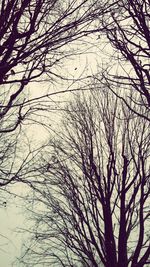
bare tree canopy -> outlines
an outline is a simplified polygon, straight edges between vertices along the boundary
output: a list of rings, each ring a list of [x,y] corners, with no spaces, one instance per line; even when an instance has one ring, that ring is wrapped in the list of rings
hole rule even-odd
[[[79,1],[39,0],[2,0],[0,3],[0,91],[0,131],[1,139],[0,144],[1,150],[0,163],[1,169],[0,171],[2,175],[0,185],[5,185],[12,181],[19,179],[18,170],[16,171],[12,168],[17,160],[22,161],[18,157],[18,148],[17,139],[20,139],[19,134],[25,119],[28,119],[27,123],[34,123],[33,113],[36,113],[36,121],[41,110],[48,111],[49,106],[40,103],[40,96],[48,93],[44,89],[42,94],[39,82],[47,80],[52,83],[53,77],[57,71],[57,65],[60,70],[59,62],[67,56],[76,52],[70,48],[69,43],[89,34],[95,30],[94,21],[96,16],[100,15],[100,9],[97,8],[96,2],[90,1]],[[37,81],[36,98],[32,97],[28,91],[28,85],[33,81]],[[31,114],[33,120],[29,121]],[[101,7],[101,12],[103,12],[103,7]]]
[[[1,120],[7,120],[7,124],[1,130],[1,132],[10,132],[16,129],[18,125],[20,125],[25,116],[27,109],[23,110],[24,104],[28,102],[28,97],[24,95],[25,89],[29,82],[34,81],[44,80],[48,78],[51,81],[56,69],[54,69],[62,58],[65,58],[68,54],[73,53],[68,46],[69,43],[89,34],[90,33],[96,31],[94,20],[99,16],[107,11],[104,6],[98,7],[95,1],[89,1],[85,0],[78,1],[42,0],[35,1],[33,0],[3,0],[0,4],[0,19],[1,23],[0,28],[0,83],[1,87],[0,106],[0,116]],[[14,118],[10,122],[7,115],[11,113],[15,114]]]
[[[117,70],[115,72],[113,66],[109,67],[103,72],[103,76],[105,83],[109,84],[111,88],[118,96],[122,97],[122,95],[115,89],[119,87],[123,89],[122,90],[127,92],[130,91],[132,92],[128,99],[124,100],[130,109],[130,104],[127,102],[130,97],[137,106],[141,105],[145,108],[145,113],[141,114],[137,112],[136,108],[133,110],[138,114],[136,115],[145,116],[149,121],[150,95],[150,35],[150,4],[149,0],[130,0],[120,1],[114,1],[114,2],[110,8],[108,13],[101,17],[99,19],[101,27],[103,33],[105,33],[109,41],[113,48],[113,58],[116,62],[117,66]],[[138,94],[136,98],[132,95],[135,90]]]
[[[33,175],[34,194],[27,197],[32,204],[30,209],[34,224],[33,228],[29,230],[32,234],[32,242],[25,255],[22,259],[23,266],[66,266],[71,267],[76,266],[97,267],[101,266],[110,267],[142,267],[150,264],[149,228],[149,199],[150,187],[149,180],[150,176],[148,163],[149,157],[149,122],[141,118],[133,118],[133,114],[113,95],[105,89],[100,93],[96,90],[89,96],[79,96],[68,106],[68,110],[65,114],[62,130],[55,139],[50,141],[50,146],[43,154],[39,168]]]
[[[0,154],[0,192],[5,192],[9,185],[18,181],[28,184],[32,189],[27,198],[33,226],[28,230],[32,237],[24,249],[25,253],[19,262],[22,266],[87,267],[142,267],[150,265],[150,236],[149,232],[150,212],[149,206],[150,180],[149,166],[150,144],[149,132],[150,82],[150,0],[101,0],[0,0],[0,7]],[[32,148],[31,142],[21,129],[23,125],[25,130],[27,125],[43,121],[43,125],[49,129],[49,111],[51,107],[50,96],[55,92],[50,91],[55,79],[66,80],[63,76],[64,71],[61,64],[70,56],[79,54],[82,44],[79,40],[84,39],[83,46],[86,46],[89,33],[95,38],[99,59],[106,46],[106,56],[97,74],[92,76],[94,81],[90,89],[91,77],[90,73],[87,80],[81,78],[82,82],[80,89],[86,89],[87,93],[79,94],[64,110],[64,118],[59,130],[55,129],[56,137],[50,139],[49,144]],[[0,202],[6,207],[6,202],[1,194]],[[45,82],[49,82],[49,90],[44,88]],[[30,85],[34,84],[35,93]],[[66,92],[66,88],[61,88],[62,92]]]

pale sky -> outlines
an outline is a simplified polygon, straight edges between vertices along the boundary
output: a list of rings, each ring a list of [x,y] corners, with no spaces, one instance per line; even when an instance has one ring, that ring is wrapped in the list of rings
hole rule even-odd
[[[0,243],[0,267],[13,267],[20,266],[12,262],[16,261],[16,257],[19,257],[21,252],[21,247],[25,239],[25,235],[17,232],[19,228],[25,227],[26,219],[23,215],[22,208],[23,202],[16,198],[12,196],[8,198],[6,206],[2,206],[0,210],[0,236],[1,234]],[[71,79],[69,83],[67,82],[63,82],[63,86],[58,83],[56,89],[58,85],[58,90],[71,89],[78,87],[77,83],[73,83],[73,81],[81,77],[85,77],[87,74],[90,75],[94,74],[97,70],[97,60],[101,61],[100,54],[98,59],[97,53],[94,53],[98,51],[96,46],[89,50],[87,54],[77,56],[73,57],[67,63],[61,73],[65,75]],[[44,141],[43,135],[47,136],[46,135],[46,131],[38,126],[38,131],[36,126],[30,126],[28,136],[32,136],[36,141],[42,137]],[[32,97],[39,96],[39,92],[43,95],[43,88],[44,88],[44,92],[47,91],[51,84],[45,83],[45,88],[37,83],[33,84],[29,86],[32,93]],[[61,117],[61,112],[55,112],[51,114],[51,120],[53,129]],[[51,97],[53,101],[58,100],[68,100],[73,95],[69,93]],[[25,186],[20,184],[13,187],[13,192],[20,194],[22,194]],[[24,151],[21,152],[24,153]]]

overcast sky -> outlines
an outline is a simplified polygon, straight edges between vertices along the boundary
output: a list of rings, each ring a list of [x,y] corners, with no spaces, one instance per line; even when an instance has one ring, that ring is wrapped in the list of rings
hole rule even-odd
[[[22,208],[23,202],[13,196],[9,196],[6,204],[2,205],[0,211],[0,236],[1,234],[0,243],[0,267],[12,267],[19,266],[14,263],[15,259],[20,256],[22,243],[25,242],[25,235],[17,233],[19,228],[25,227],[26,219],[24,215],[23,217],[24,208]],[[82,76],[85,77],[87,74],[90,75],[97,71],[97,62],[98,58],[95,52],[98,50],[96,46],[90,49],[87,54],[76,56],[68,61],[63,70],[61,74],[67,75],[72,81],[77,79]],[[28,134],[31,138],[32,135],[33,140],[40,140],[41,136],[44,141],[46,134],[42,128],[30,126]],[[30,92],[32,92],[32,98],[39,94],[41,89],[41,93],[51,87],[49,83],[45,84],[45,89],[43,84],[41,85],[36,83],[30,86]],[[54,122],[55,124],[59,123],[59,118],[61,118],[61,112],[57,112],[51,113],[51,120],[54,128],[55,128]],[[62,94],[57,96],[53,96],[51,100],[68,100],[73,94]],[[13,192],[20,194],[22,194],[24,190],[25,186],[20,184],[13,187]],[[67,88],[69,84],[68,82],[63,82],[63,86],[59,84],[54,86],[56,91],[58,85],[58,90],[63,90]],[[69,89],[76,88],[78,84],[74,83]],[[70,84],[72,83],[70,80]]]

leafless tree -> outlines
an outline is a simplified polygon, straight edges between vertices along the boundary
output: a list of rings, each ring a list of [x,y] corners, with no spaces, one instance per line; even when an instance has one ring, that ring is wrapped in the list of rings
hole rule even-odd
[[[108,86],[119,96],[120,96],[130,109],[130,105],[128,101],[130,97],[136,105],[134,111],[137,114],[150,120],[149,116],[150,100],[150,94],[149,90],[150,84],[150,24],[149,20],[150,16],[150,4],[149,0],[128,0],[122,1],[112,1],[113,3],[109,10],[109,12],[99,19],[102,31],[107,37],[111,46],[107,46],[114,51],[112,53],[112,58],[110,58],[110,62],[112,60],[113,64],[107,67],[103,73],[104,83]],[[115,89],[119,87],[125,92],[132,92],[127,99],[123,99],[122,94]],[[139,113],[138,110],[139,105],[144,107],[144,113]],[[114,60],[116,61],[117,68],[114,67]],[[136,91],[136,99],[135,96],[134,91]]]
[[[61,60],[74,52],[70,48],[69,43],[79,39],[87,35],[95,30],[94,21],[96,16],[102,12],[104,8],[98,9],[96,2],[90,1],[79,1],[39,0],[2,0],[0,3],[0,88],[0,146],[1,150],[0,155],[0,169],[1,175],[0,186],[5,186],[11,181],[18,180],[17,171],[12,170],[18,159],[16,151],[17,144],[24,120],[28,119],[27,123],[35,123],[35,121],[40,121],[39,116],[37,120],[37,112],[40,116],[42,111],[47,112],[51,102],[44,102],[42,97],[40,100],[41,95],[46,97],[43,88],[43,93],[37,91],[36,98],[32,97],[28,91],[28,85],[32,82],[37,82],[48,80],[52,83],[55,75],[59,74],[58,69],[61,68]],[[33,113],[36,114],[36,119]],[[32,113],[32,120],[30,120]]]
[[[122,105],[119,99],[105,89],[103,91],[95,90],[92,94],[79,96],[68,106],[63,123],[56,139],[50,142],[50,146],[43,154],[39,168],[33,175],[34,192],[28,198],[32,204],[30,208],[31,216],[34,222],[33,226],[29,231],[32,235],[32,241],[30,246],[26,245],[26,252],[21,258],[22,266],[63,266],[71,267],[76,266],[97,267],[101,266],[110,267],[141,267],[150,265],[149,226],[150,212],[149,208],[150,178],[148,162],[149,158],[149,122],[143,118],[133,117],[132,112],[128,110],[126,106]],[[34,182],[37,176],[41,179]]]

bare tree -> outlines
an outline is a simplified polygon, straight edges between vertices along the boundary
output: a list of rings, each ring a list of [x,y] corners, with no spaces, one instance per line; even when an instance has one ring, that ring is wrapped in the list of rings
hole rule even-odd
[[[99,19],[102,31],[104,32],[108,39],[112,47],[113,61],[111,57],[112,62],[116,61],[117,68],[114,68],[114,62],[112,66],[108,66],[103,73],[103,82],[113,90],[116,94],[122,98],[129,108],[131,108],[128,100],[131,98],[136,105],[134,111],[138,115],[147,118],[149,121],[150,95],[149,89],[150,85],[150,26],[149,22],[150,12],[150,4],[149,0],[143,0],[145,1],[137,0],[128,0],[126,1],[114,1],[110,8],[108,13]],[[131,92],[128,98],[124,99],[119,91],[115,89],[120,87],[124,91]],[[138,113],[138,105],[142,105],[144,109],[144,113]],[[136,94],[133,93],[136,91]]]
[[[142,267],[150,264],[149,228],[149,220],[150,212],[149,208],[150,178],[148,163],[149,155],[149,122],[143,118],[133,117],[132,113],[113,95],[106,90],[100,92],[95,90],[90,96],[79,96],[68,106],[62,128],[55,140],[50,142],[50,147],[43,154],[37,172],[33,172],[33,182],[34,190],[33,195],[28,197],[32,204],[30,208],[31,216],[34,222],[33,226],[28,232],[33,234],[30,246],[26,245],[26,251],[21,260],[23,266],[64,266],[73,267],[77,266],[96,267],[100,266],[111,267]],[[35,177],[41,177],[38,181],[34,182]]]
[[[70,1],[48,0],[20,0],[2,0],[0,3],[0,19],[1,23],[0,28],[0,111],[0,166],[1,177],[0,186],[5,186],[9,183],[18,180],[17,169],[13,170],[18,159],[21,165],[21,159],[19,159],[16,150],[19,146],[17,143],[21,132],[23,123],[26,117],[28,123],[40,122],[39,116],[43,112],[49,111],[50,101],[45,103],[41,95],[46,97],[48,92],[43,89],[43,93],[37,88],[36,98],[32,96],[28,91],[28,86],[32,81],[37,82],[49,80],[51,84],[54,77],[58,75],[57,67],[60,68],[62,59],[74,52],[70,48],[69,43],[87,35],[95,30],[94,25],[95,16],[99,11],[95,2],[91,1]]]

